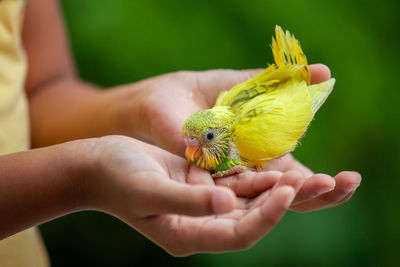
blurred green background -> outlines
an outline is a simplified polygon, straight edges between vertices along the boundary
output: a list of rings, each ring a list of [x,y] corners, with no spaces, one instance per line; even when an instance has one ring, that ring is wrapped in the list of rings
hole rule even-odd
[[[233,68],[237,69],[262,67],[273,60],[269,46],[276,23],[291,31],[300,41],[310,63],[322,62],[329,66],[337,81],[334,91],[316,117],[301,145],[293,154],[315,171],[335,174],[342,170],[358,170],[363,176],[363,181],[357,193],[349,203],[335,208],[304,214],[289,212],[275,229],[248,251],[219,254],[203,254],[182,258],[174,258],[117,219],[97,212],[84,212],[67,216],[42,225],[41,229],[54,266],[132,266],[136,265],[195,266],[309,266],[400,266],[400,199],[399,82],[399,4],[395,1],[330,1],[216,1],[150,0],[144,1],[122,0],[105,1],[99,0],[65,0],[61,2],[69,34],[71,45],[81,78],[103,86],[110,86],[132,82],[164,73],[182,70],[201,70],[219,68]]]

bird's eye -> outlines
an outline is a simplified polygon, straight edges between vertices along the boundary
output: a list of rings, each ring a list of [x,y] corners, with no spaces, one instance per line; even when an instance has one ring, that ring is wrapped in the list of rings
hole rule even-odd
[[[214,133],[210,132],[208,133],[207,134],[207,138],[208,140],[212,140],[214,137]]]

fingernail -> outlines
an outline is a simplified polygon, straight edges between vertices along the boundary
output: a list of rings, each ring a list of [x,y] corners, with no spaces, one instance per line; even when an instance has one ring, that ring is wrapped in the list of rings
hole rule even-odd
[[[219,214],[228,212],[232,210],[233,210],[234,206],[231,195],[227,192],[223,191],[217,191],[216,193],[215,191],[212,197],[212,206],[214,213]]]

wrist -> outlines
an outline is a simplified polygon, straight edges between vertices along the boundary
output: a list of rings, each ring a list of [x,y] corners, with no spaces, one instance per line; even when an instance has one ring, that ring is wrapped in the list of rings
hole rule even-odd
[[[76,197],[79,209],[85,209],[98,210],[109,213],[113,213],[114,203],[118,196],[118,190],[115,189],[117,177],[113,168],[118,167],[119,162],[114,161],[113,149],[120,144],[120,137],[116,136],[105,136],[100,138],[94,138],[75,141],[74,148],[71,152],[73,159],[71,167],[71,174],[74,178],[75,190]]]
[[[148,95],[148,83],[145,81],[134,84],[124,85],[110,90],[106,92],[107,96],[105,96],[110,102],[111,113],[114,129],[110,134],[120,134],[139,139],[148,139],[149,135],[149,128],[148,117],[145,109],[146,105],[145,103]]]
[[[93,149],[96,145],[98,138],[93,138],[87,139],[78,140],[62,144],[65,156],[62,160],[68,164],[64,164],[66,176],[68,177],[71,185],[69,194],[71,199],[73,199],[72,208],[76,211],[95,208],[93,201],[92,185],[94,180],[96,167],[96,157],[93,153]]]

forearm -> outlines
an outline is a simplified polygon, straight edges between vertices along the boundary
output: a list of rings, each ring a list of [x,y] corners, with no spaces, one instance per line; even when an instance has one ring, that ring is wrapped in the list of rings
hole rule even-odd
[[[79,178],[76,174],[77,169],[74,161],[75,147],[79,142],[74,142],[50,147],[12,154],[0,157],[0,239],[4,238],[22,230],[74,211],[84,208]]]
[[[142,119],[140,98],[143,86],[139,83],[136,87],[131,85],[127,88],[123,86],[109,90],[102,90],[90,84],[87,84],[73,78],[65,77],[44,84],[42,88],[35,89],[33,94],[29,94],[31,128],[32,144],[35,147],[45,146],[76,139],[101,136],[111,134],[121,134],[139,138],[143,137],[146,127]]]
[[[137,100],[138,90],[133,89],[127,90],[122,87],[105,92],[100,90],[94,86],[81,82],[77,77],[73,61],[71,57],[60,11],[55,0],[30,1],[27,6],[23,28],[23,40],[28,59],[28,69],[25,87],[30,103],[32,138],[33,147],[39,147],[74,139],[112,134],[122,134],[136,137],[140,137],[142,130],[142,120],[137,120],[141,115],[137,112],[140,107]]]

